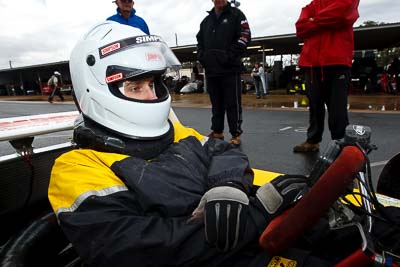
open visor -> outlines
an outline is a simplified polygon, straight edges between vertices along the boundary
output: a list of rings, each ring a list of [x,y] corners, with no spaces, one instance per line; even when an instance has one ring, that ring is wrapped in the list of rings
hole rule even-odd
[[[150,72],[172,70],[176,71],[181,68],[181,64],[172,51],[160,37],[152,35],[147,35],[143,36],[138,36],[118,41],[99,48],[95,56],[97,59],[101,61],[101,64],[94,64],[90,69],[100,84],[109,84],[144,74]]]

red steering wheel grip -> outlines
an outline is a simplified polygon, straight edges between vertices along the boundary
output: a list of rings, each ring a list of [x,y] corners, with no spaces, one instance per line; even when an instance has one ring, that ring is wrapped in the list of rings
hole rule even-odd
[[[337,158],[322,175],[315,185],[311,189],[294,207],[274,219],[266,228],[259,239],[259,244],[264,250],[272,255],[277,254],[289,248],[297,239],[297,238],[307,230],[312,228],[329,209],[338,198],[345,192],[346,188],[350,185],[357,174],[363,167],[365,163],[365,157],[361,150],[355,146],[345,146]]]

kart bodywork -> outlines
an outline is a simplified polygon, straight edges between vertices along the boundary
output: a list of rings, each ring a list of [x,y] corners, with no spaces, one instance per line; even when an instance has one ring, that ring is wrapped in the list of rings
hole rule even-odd
[[[74,144],[70,142],[33,150],[31,144],[36,135],[72,129],[74,120],[78,114],[77,112],[68,113],[50,114],[0,120],[1,129],[0,134],[0,141],[9,141],[17,151],[13,154],[0,157],[0,171],[1,175],[0,184],[0,217],[3,226],[0,231],[0,260],[1,266],[79,266],[83,264],[76,252],[64,235],[57,223],[57,219],[50,206],[47,197],[47,192],[52,166],[58,156],[74,148]],[[381,175],[377,190],[381,190],[388,196],[378,195],[379,198],[387,204],[400,206],[398,191],[390,190],[398,187],[400,155],[396,155],[387,165]],[[254,170],[255,176],[254,185],[259,186],[275,178],[281,174],[262,170]],[[170,115],[170,119],[178,121],[173,111]],[[358,199],[353,201],[358,204]]]

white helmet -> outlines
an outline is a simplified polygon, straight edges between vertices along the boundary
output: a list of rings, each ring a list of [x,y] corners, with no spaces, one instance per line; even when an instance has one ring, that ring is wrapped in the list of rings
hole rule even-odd
[[[61,75],[61,73],[57,71],[54,71],[54,75]]]
[[[141,139],[156,139],[167,133],[171,127],[168,121],[171,99],[167,88],[162,81],[161,75],[168,69],[178,70],[182,65],[161,37],[152,35],[145,35],[138,29],[111,21],[106,21],[92,28],[74,48],[70,58],[70,72],[77,104],[84,116],[113,131],[128,138]],[[125,96],[119,88],[124,80],[139,78],[144,76],[155,75],[154,88],[157,99],[151,100],[136,100]]]

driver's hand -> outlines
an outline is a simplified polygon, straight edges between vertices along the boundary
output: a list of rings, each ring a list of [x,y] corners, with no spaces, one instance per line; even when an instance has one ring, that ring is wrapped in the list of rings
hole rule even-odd
[[[215,245],[218,250],[225,252],[236,247],[237,244],[243,235],[245,230],[248,211],[249,200],[247,195],[241,190],[237,188],[229,186],[219,186],[211,189],[204,194],[198,206],[193,213],[193,217],[198,217],[204,214],[205,232],[206,239],[209,244]]]
[[[258,189],[256,193],[256,197],[259,202],[263,207],[267,213],[267,217],[271,219],[276,216],[289,207],[301,198],[309,189],[307,183],[307,179],[305,176],[295,175],[281,175],[276,178],[270,182],[265,184]]]

